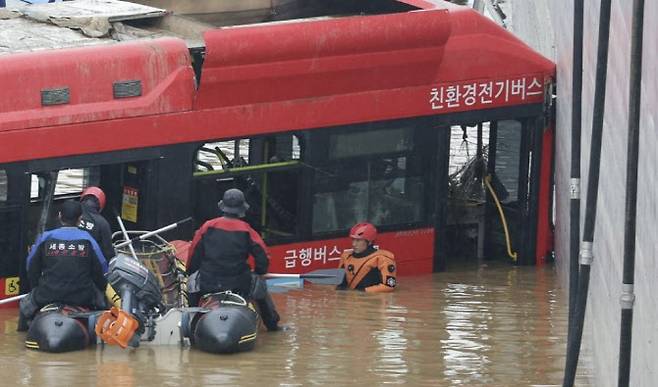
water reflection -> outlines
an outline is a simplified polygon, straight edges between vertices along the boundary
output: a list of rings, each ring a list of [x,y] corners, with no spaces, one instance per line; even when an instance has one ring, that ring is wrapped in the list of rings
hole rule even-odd
[[[490,264],[485,266],[451,267],[451,272],[413,277],[402,277],[400,290],[392,294],[367,294],[359,292],[336,291],[329,287],[309,285],[306,289],[273,294],[288,330],[271,334],[260,332],[255,352],[229,356],[219,356],[176,347],[143,347],[130,352],[107,346],[66,354],[48,354],[24,350],[22,341],[25,334],[15,332],[16,311],[0,310],[0,325],[5,333],[0,338],[0,362],[18,366],[1,368],[0,375],[4,385],[156,386],[193,385],[370,385],[397,384],[439,386],[519,386],[560,384],[565,352],[567,318],[564,293],[558,288],[552,268],[512,267],[506,264]],[[589,385],[588,369],[581,367],[577,385]]]

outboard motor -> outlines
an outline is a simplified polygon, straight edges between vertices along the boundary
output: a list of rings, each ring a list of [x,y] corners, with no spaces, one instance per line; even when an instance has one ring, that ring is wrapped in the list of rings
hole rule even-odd
[[[128,346],[138,347],[143,334],[146,333],[146,340],[152,340],[155,335],[155,328],[153,320],[161,311],[161,290],[155,275],[136,259],[120,253],[110,261],[107,278],[109,283],[121,297],[121,309],[113,307],[98,318],[95,331],[99,337],[109,344],[115,344],[124,348]]]

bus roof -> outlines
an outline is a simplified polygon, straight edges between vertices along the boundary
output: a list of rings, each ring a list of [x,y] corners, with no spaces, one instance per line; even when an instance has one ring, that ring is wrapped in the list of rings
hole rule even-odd
[[[189,41],[171,37],[92,46],[0,55],[2,93],[0,97],[0,142],[9,149],[0,153],[0,162],[5,162],[101,152],[169,144],[364,122],[543,103],[546,86],[554,75],[554,65],[502,28],[471,9],[437,1],[408,0],[403,2],[390,2],[391,12],[372,12],[381,14],[307,19],[300,21],[251,24],[239,27],[196,29],[203,42],[203,62],[190,54]]]

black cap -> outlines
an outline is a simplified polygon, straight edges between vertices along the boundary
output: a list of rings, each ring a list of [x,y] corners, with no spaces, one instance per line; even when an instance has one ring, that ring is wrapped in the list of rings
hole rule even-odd
[[[82,214],[82,209],[81,205],[78,201],[72,200],[66,200],[61,206],[60,210],[61,218],[63,222],[71,223],[75,223]]]

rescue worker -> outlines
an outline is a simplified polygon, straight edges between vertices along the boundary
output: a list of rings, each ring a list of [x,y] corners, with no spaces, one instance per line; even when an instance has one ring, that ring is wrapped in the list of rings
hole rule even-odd
[[[99,245],[104,255],[108,262],[116,255],[112,242],[112,238],[111,229],[108,222],[100,213],[103,209],[106,203],[106,197],[104,192],[98,187],[90,186],[83,191],[80,198],[83,213],[80,221],[78,227],[88,232],[96,241]]]
[[[27,278],[32,291],[20,301],[20,314],[25,322],[31,320],[40,308],[53,303],[94,308],[104,308],[104,299],[103,295],[107,282],[104,275],[107,271],[106,260],[99,246],[90,234],[76,227],[82,214],[81,203],[71,200],[63,203],[58,216],[63,227],[48,231],[40,235],[30,252],[26,261]],[[27,326],[23,324],[18,330],[27,330]]]
[[[377,230],[371,223],[359,223],[352,227],[350,234],[353,249],[345,251],[341,256],[339,268],[344,268],[346,274],[342,284],[338,285],[337,290],[354,289],[369,292],[392,292],[397,285],[396,272],[396,266],[394,255],[389,251],[374,248],[374,242],[377,236]]]
[[[244,217],[249,206],[246,202],[242,191],[238,189],[229,189],[224,194],[222,199],[217,205],[224,215],[207,221],[196,232],[190,247],[187,271],[190,275],[198,271],[198,286],[200,295],[224,291],[231,291],[256,302],[259,308],[261,319],[269,331],[278,330],[279,315],[267,290],[266,281],[259,276],[267,273],[269,262],[267,248],[263,240],[253,228],[240,218]],[[249,254],[254,257],[255,265],[253,274],[248,263]],[[191,300],[192,306],[198,302]]]

